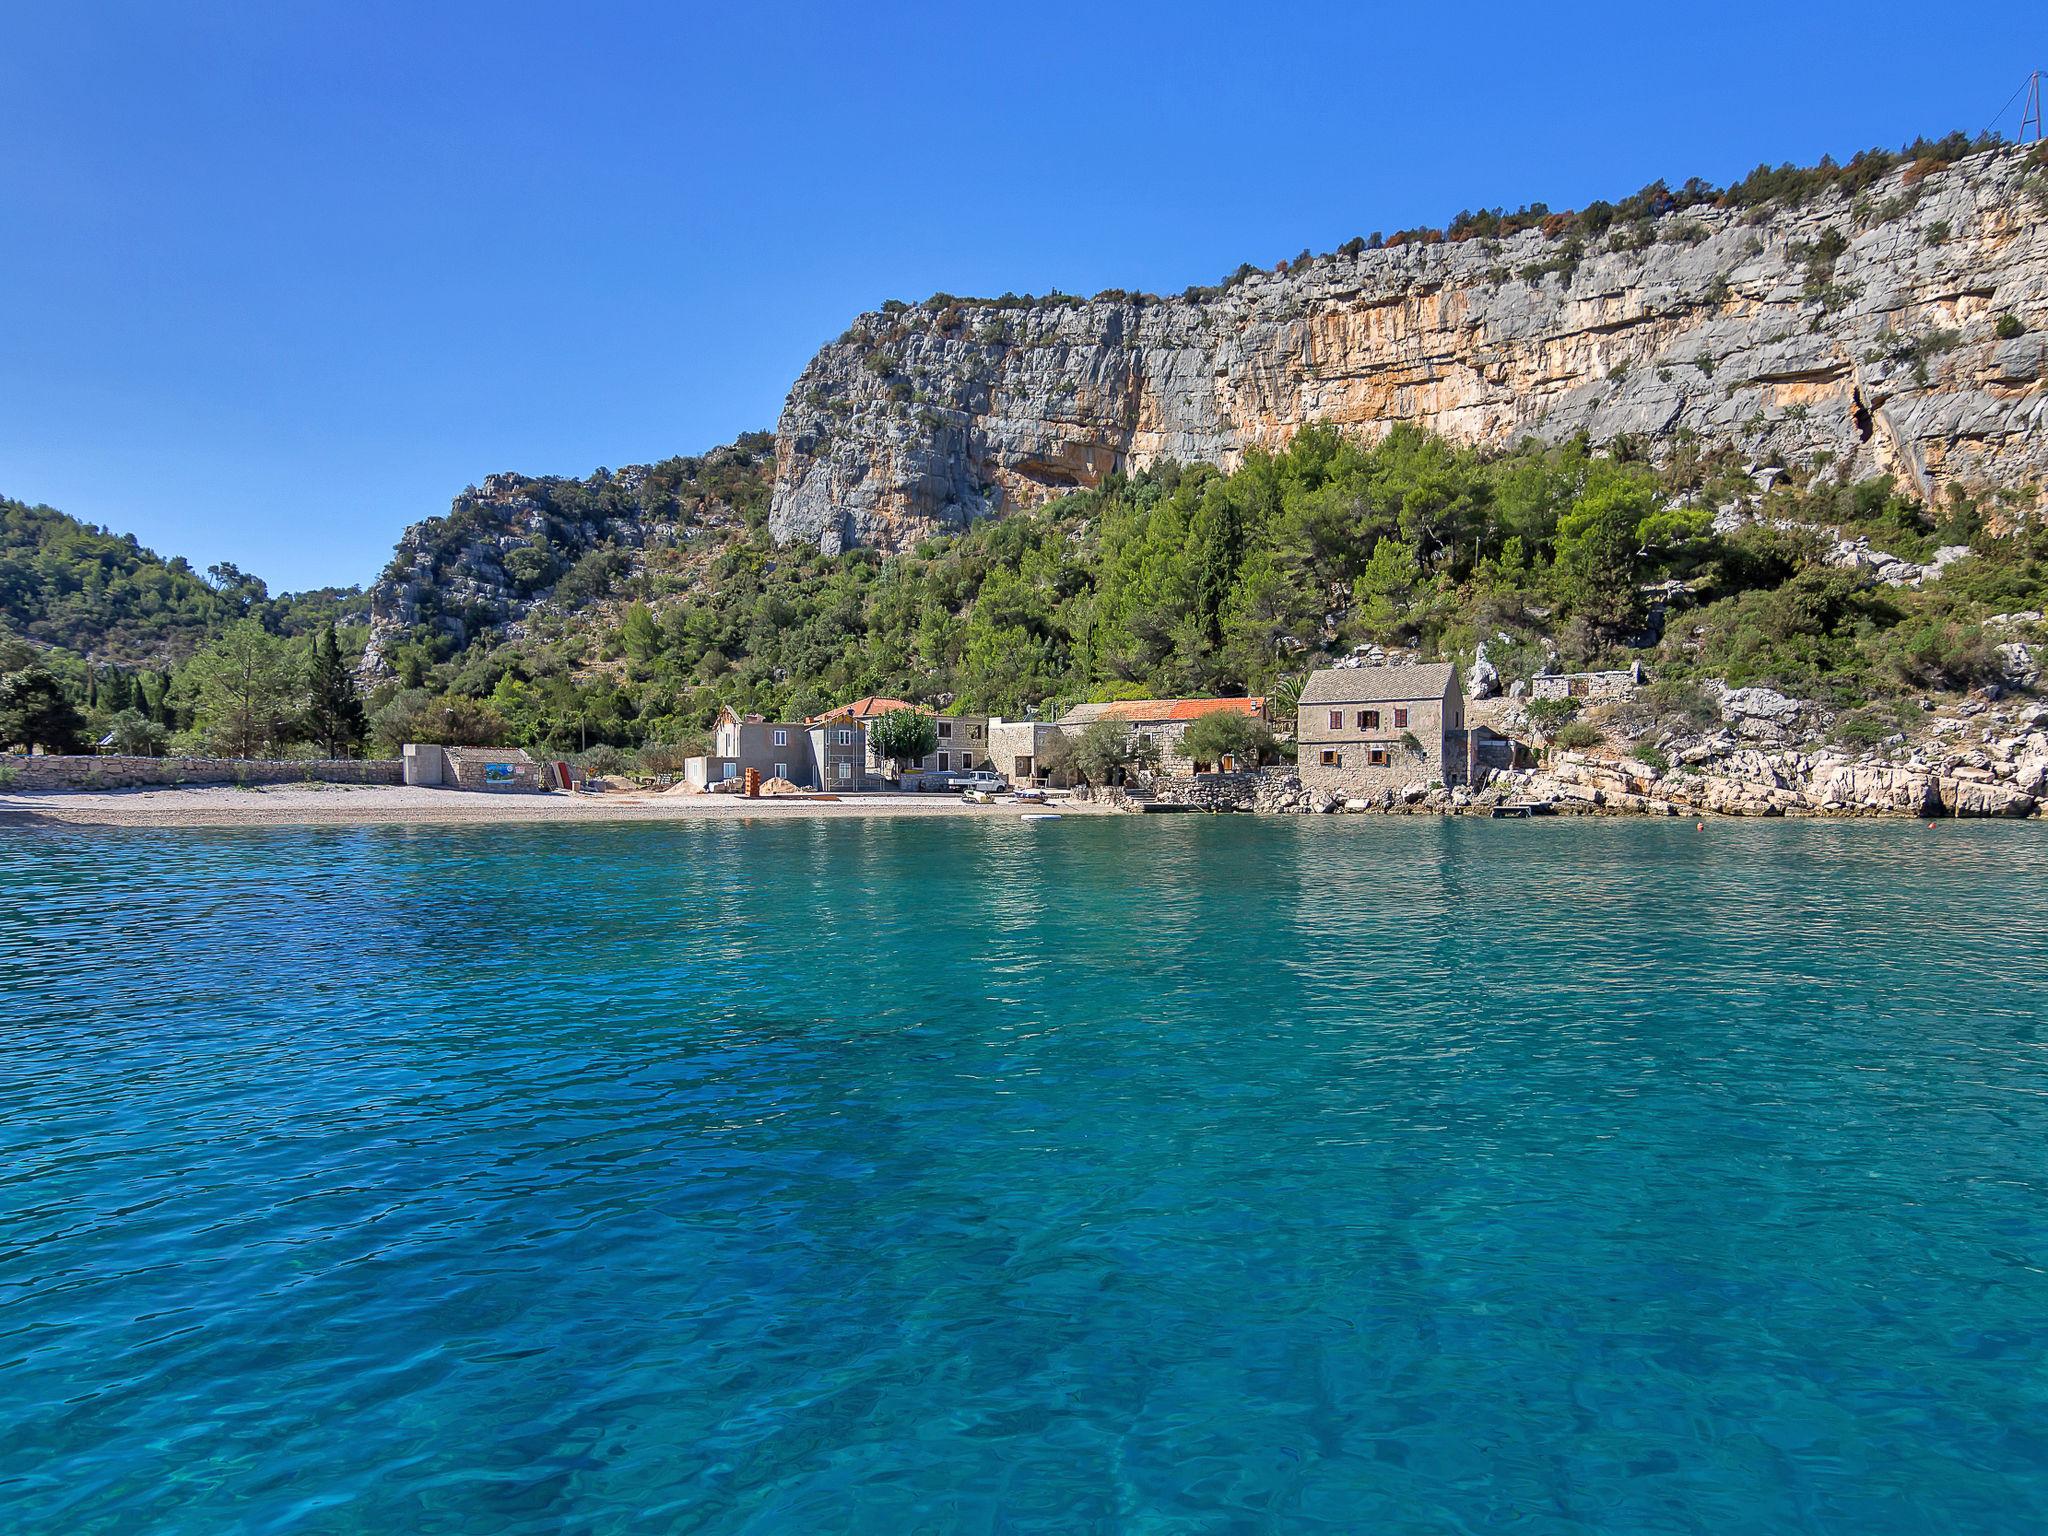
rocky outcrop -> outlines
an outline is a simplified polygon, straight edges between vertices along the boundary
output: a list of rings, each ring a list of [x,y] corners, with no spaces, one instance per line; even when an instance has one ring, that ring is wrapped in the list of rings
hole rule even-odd
[[[597,472],[583,479],[497,474],[457,495],[448,514],[408,526],[369,596],[371,632],[361,667],[366,680],[387,675],[392,647],[410,635],[423,633],[462,647],[487,630],[510,636],[535,612],[574,610],[605,598],[622,579],[644,569],[651,552],[711,544],[741,534],[767,503],[772,439],[758,432],[703,455]]]
[[[804,369],[780,417],[771,529],[780,540],[892,548],[1167,458],[1234,466],[1249,449],[1282,447],[1305,423],[1330,422],[1371,434],[1411,421],[1461,441],[1502,447],[1528,434],[1671,442],[1680,432],[1739,445],[1761,467],[1828,460],[1856,476],[1885,472],[1931,496],[1950,484],[2034,487],[2048,480],[2043,381],[2048,323],[2048,229],[2037,194],[2044,174],[2018,148],[1985,152],[1927,174],[1901,170],[1852,201],[1840,194],[1763,210],[1695,207],[1577,249],[1534,229],[1503,240],[1409,243],[1317,258],[1174,299],[1122,295],[1017,305],[955,300],[864,316]]]
[[[1977,744],[1950,743],[1889,755],[1741,747],[1686,755],[1687,761],[1671,768],[1589,753],[1557,752],[1543,769],[1497,776],[1493,791],[1614,811],[1674,814],[1697,812],[1744,816],[1822,815],[1833,816],[1892,815],[1980,818],[2033,816],[2048,788],[2048,709],[2036,706],[1983,732]]]

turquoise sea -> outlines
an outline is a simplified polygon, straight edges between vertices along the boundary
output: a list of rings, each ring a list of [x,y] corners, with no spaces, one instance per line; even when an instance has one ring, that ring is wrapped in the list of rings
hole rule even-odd
[[[0,1529],[17,1536],[405,1533],[1649,1532],[2040,1533],[2048,1524],[2048,827],[1990,825],[1180,819],[571,827],[0,834]]]

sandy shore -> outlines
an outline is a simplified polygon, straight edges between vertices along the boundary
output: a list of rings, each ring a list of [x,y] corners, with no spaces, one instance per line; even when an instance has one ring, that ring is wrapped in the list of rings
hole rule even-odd
[[[595,796],[560,793],[499,795],[430,788],[328,784],[292,784],[241,788],[223,785],[121,790],[0,793],[0,826],[18,828],[48,825],[164,828],[209,826],[755,820],[879,816],[958,816],[1011,817],[1046,808],[1015,804],[975,805],[951,795],[884,794],[817,799],[617,792]]]

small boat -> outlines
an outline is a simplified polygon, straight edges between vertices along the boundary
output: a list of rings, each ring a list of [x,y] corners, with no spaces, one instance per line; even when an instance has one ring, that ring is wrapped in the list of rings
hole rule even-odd
[[[1062,818],[1059,813],[1047,812],[1024,813],[1019,819],[1027,822],[1036,821],[1056,821]]]

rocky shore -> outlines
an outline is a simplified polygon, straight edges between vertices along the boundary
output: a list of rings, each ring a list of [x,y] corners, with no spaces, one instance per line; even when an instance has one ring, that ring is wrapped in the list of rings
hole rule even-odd
[[[2025,818],[2037,814],[2048,797],[2048,706],[2031,702],[2011,708],[1973,699],[1930,721],[1922,739],[1910,745],[1903,734],[1858,751],[1809,738],[1819,724],[1810,705],[1761,689],[1723,691],[1721,726],[1698,734],[1660,733],[1658,744],[1638,757],[1615,745],[1579,750],[1550,749],[1539,767],[1483,771],[1476,787],[1415,784],[1364,800],[1310,792],[1289,769],[1156,779],[1122,801],[1133,808],[1143,798],[1205,810],[1292,814],[1381,813],[1490,813],[1497,805],[1541,806],[1560,813],[1761,816]]]

